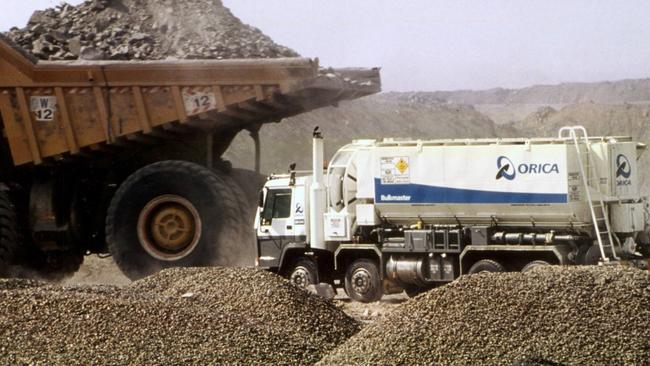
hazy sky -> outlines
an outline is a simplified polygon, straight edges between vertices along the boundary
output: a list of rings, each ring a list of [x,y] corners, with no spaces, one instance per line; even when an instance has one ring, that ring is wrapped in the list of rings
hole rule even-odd
[[[466,1],[458,0],[412,0],[406,1],[384,0],[223,0],[241,20],[259,28],[278,42],[291,47],[305,56],[320,58],[322,65],[343,66],[381,66],[385,90],[417,90],[472,89],[499,87],[520,87],[535,84],[549,84],[570,81],[594,81],[630,78],[645,78],[650,76],[650,0],[601,1],[597,0],[541,0],[537,1],[515,0]],[[3,10],[0,14],[0,31],[15,25],[23,26],[33,10],[59,4],[59,0],[2,0]]]

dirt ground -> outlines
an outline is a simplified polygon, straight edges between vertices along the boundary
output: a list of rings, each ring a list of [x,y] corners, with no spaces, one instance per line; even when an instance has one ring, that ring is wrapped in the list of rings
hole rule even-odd
[[[127,277],[122,274],[113,261],[111,257],[102,258],[96,255],[86,256],[83,264],[77,273],[63,282],[64,285],[99,285],[103,284],[108,285],[125,286],[131,282]],[[369,304],[365,304],[352,301],[346,296],[343,290],[339,290],[334,300],[335,305],[345,311],[348,315],[365,324],[373,323],[385,316],[398,305],[409,299],[405,294],[386,295],[381,301]]]
[[[361,303],[350,300],[345,294],[343,290],[339,290],[337,295],[334,300],[334,303],[347,314],[351,317],[364,324],[371,324],[386,316],[397,306],[408,300],[408,297],[404,294],[387,295],[383,297],[381,301],[368,304]]]
[[[78,284],[85,285],[94,285],[101,284],[121,286],[127,285],[131,282],[117,267],[111,257],[105,257],[103,258],[96,255],[89,256],[86,256],[80,270],[71,277],[67,279],[62,283],[65,285],[74,285]]]

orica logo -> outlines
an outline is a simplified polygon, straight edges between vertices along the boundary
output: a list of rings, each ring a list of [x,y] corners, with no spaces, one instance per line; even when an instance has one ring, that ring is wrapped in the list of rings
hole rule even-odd
[[[510,159],[504,156],[500,156],[497,160],[497,165],[498,171],[496,177],[497,180],[504,178],[508,180],[512,180],[515,178],[516,174],[515,166]]]
[[[500,156],[497,160],[497,172],[496,179],[498,180],[502,178],[509,180],[514,180],[517,174],[525,175],[532,174],[550,174],[552,173],[559,174],[559,166],[555,163],[524,163],[517,165],[514,164],[511,159],[505,156]]]
[[[616,167],[617,165],[616,174],[616,178],[621,177],[627,179],[631,176],[631,165],[628,159],[625,155],[621,154],[619,154],[616,159]]]

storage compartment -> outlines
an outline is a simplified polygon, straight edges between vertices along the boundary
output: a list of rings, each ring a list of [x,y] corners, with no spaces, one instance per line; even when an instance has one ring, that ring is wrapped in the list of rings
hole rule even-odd
[[[628,203],[622,204],[614,203],[609,205],[612,230],[618,233],[630,233],[643,231],[645,227],[645,213],[643,203]]]
[[[348,228],[348,215],[339,213],[326,213],[324,216],[325,226],[324,230],[325,236],[325,240],[329,241],[342,240],[350,240]]]
[[[406,246],[410,251],[415,252],[426,252],[431,247],[432,239],[432,232],[429,230],[406,230],[405,233],[405,238]]]

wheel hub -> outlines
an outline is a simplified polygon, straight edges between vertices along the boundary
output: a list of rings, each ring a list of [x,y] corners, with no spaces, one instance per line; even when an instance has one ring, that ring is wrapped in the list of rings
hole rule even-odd
[[[363,269],[357,269],[352,276],[352,282],[351,280],[353,290],[358,293],[364,294],[370,291],[371,287],[371,275],[367,270]]]
[[[311,284],[311,282],[309,278],[309,274],[306,268],[302,267],[296,267],[292,273],[290,277],[290,281],[296,285],[300,287],[306,287]]]
[[[153,199],[144,207],[139,216],[138,223],[138,237],[142,246],[149,254],[158,259],[170,261],[178,260],[188,255],[196,246],[200,240],[201,230],[201,219],[194,205],[185,198],[175,195],[163,195]]]

